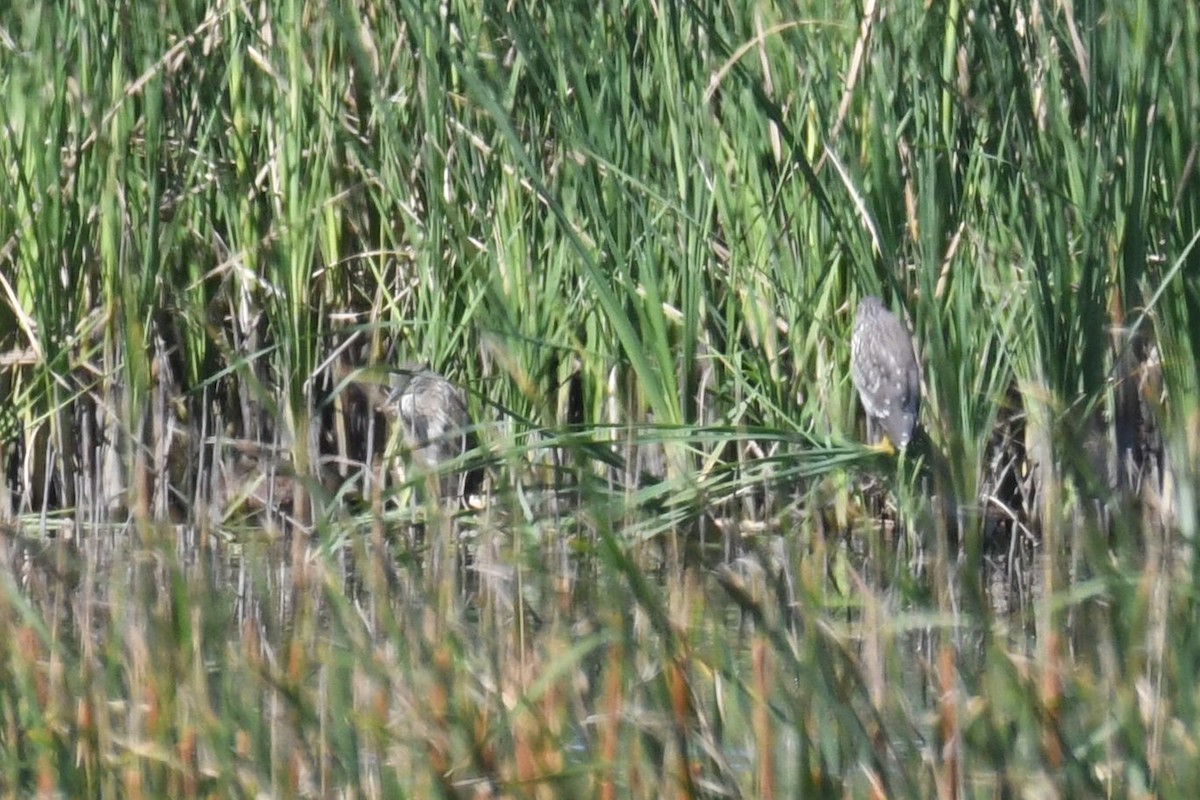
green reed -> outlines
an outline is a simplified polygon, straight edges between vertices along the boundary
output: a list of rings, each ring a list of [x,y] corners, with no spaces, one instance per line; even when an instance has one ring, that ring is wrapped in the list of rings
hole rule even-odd
[[[1,426],[0,793],[72,796],[944,796],[1150,794],[1188,797],[1195,780],[1197,362],[1199,11],[1136,0],[1097,4],[724,4],[372,2],[183,3],[32,3],[0,17],[0,396],[17,422]],[[481,509],[423,503],[425,475],[395,480],[373,458],[402,458],[361,395],[389,364],[425,359],[467,391],[482,448],[450,467],[485,463],[491,498]],[[899,460],[865,450],[847,363],[855,302],[871,292],[904,313],[923,357],[923,438]],[[266,508],[229,501],[235,453],[251,454]]]

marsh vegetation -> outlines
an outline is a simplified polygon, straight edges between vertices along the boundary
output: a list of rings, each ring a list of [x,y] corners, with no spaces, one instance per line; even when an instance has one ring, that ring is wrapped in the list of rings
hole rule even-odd
[[[1194,3],[860,3],[386,2],[100,2],[14,4],[0,15],[0,794],[17,797],[1192,797],[1200,780],[1197,500],[1200,318],[1200,11]],[[879,295],[912,332],[921,366],[921,431],[899,458],[869,449],[849,370],[854,309],[863,296]],[[467,453],[421,460],[386,412],[390,369],[426,361],[462,392],[471,423]]]

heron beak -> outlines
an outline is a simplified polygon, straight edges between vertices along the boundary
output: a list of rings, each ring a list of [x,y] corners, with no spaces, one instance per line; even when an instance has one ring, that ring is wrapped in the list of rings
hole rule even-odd
[[[896,455],[897,450],[886,433],[878,443],[867,445],[867,450],[879,454],[885,455],[890,457]]]

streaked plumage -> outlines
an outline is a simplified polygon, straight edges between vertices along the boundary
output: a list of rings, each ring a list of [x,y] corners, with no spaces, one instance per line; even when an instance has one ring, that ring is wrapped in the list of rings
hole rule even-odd
[[[383,410],[399,422],[403,441],[415,465],[432,473],[442,472],[445,465],[476,447],[476,439],[463,392],[439,374],[420,364],[407,364],[389,375],[391,390],[383,404]],[[482,479],[481,469],[474,467],[461,472],[443,474],[439,482],[442,498],[462,497],[478,492]]]
[[[868,436],[874,444],[877,438],[874,432],[881,425],[888,439],[895,447],[903,449],[911,442],[918,422],[920,403],[920,371],[909,332],[901,321],[886,308],[878,298],[867,295],[858,305],[852,338],[851,370],[853,381],[868,417]]]

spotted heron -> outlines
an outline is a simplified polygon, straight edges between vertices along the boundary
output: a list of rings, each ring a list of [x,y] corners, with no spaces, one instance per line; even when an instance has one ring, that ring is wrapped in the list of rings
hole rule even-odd
[[[477,443],[464,396],[460,389],[424,364],[405,364],[389,375],[390,392],[382,403],[382,410],[399,422],[402,441],[414,464],[428,473],[441,475],[437,483],[443,499],[464,498],[479,491],[482,481],[482,470],[477,466],[460,466],[456,471],[448,471],[447,465],[475,448]]]
[[[859,301],[851,342],[851,369],[853,381],[867,415],[868,439],[871,444],[880,443],[882,449],[888,452],[907,447],[912,440],[918,420],[920,404],[920,371],[910,335],[904,324],[875,297],[868,296]],[[880,442],[880,427],[884,433]]]

